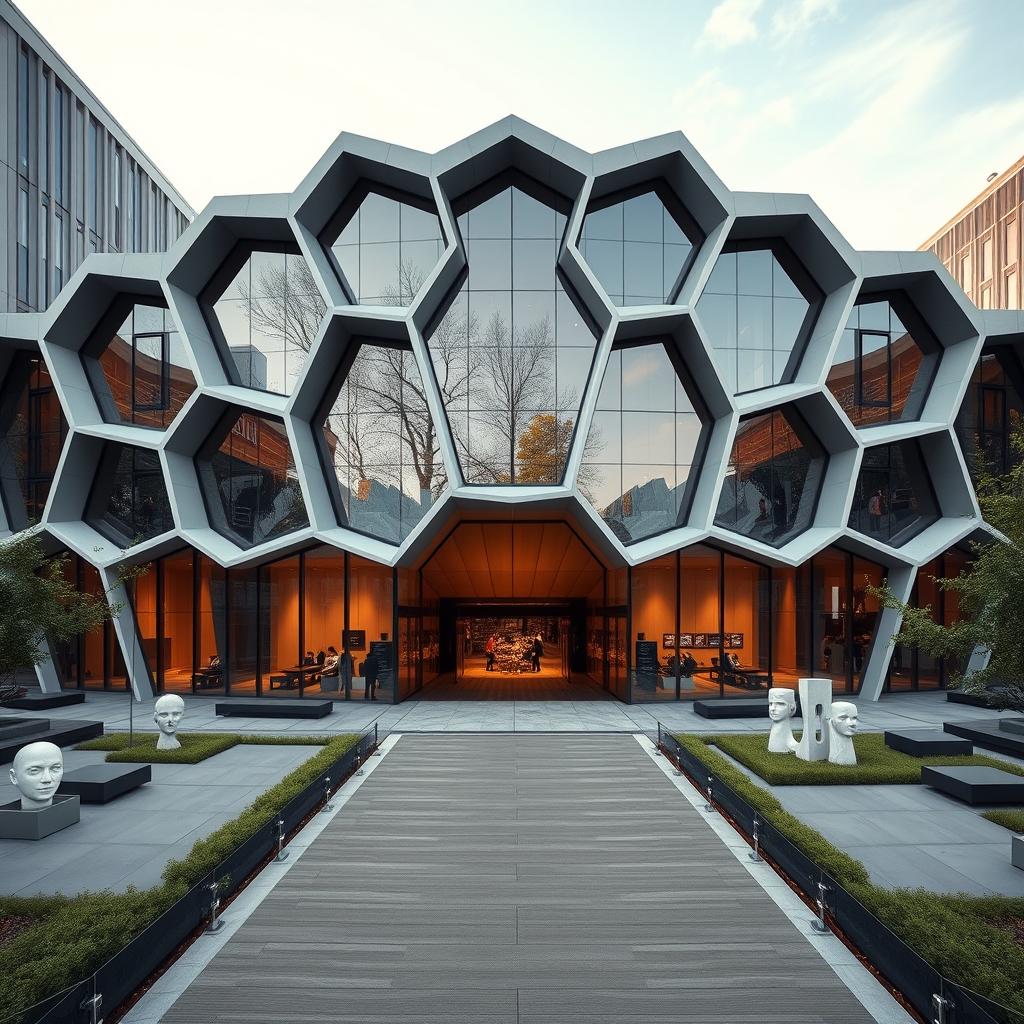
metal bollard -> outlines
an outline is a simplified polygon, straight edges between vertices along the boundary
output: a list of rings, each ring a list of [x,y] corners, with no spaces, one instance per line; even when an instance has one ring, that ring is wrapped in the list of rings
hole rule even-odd
[[[707,790],[706,788],[707,801],[704,807],[705,812],[715,813],[715,808],[713,804],[713,778],[709,775],[707,778]]]
[[[331,781],[330,776],[326,776],[324,780],[324,793],[323,798],[324,802],[323,811],[333,810],[334,806],[331,801]]]
[[[285,835],[285,823],[283,819],[278,819],[277,824],[278,833],[277,840],[277,852],[275,860],[279,862],[288,858],[288,851],[284,849]]]
[[[210,920],[205,932],[210,934],[218,932],[223,925],[223,921],[219,918],[218,913],[220,905],[219,890],[219,886],[217,882],[213,882],[209,886],[211,896],[210,913]]]
[[[938,993],[932,993],[932,1009],[934,1013],[933,1024],[952,1024],[953,1019],[952,1014],[954,1006],[951,1000]]]
[[[373,756],[377,757],[381,757],[382,753],[379,746],[379,741],[378,726],[376,722],[374,724],[374,746],[375,748]]]
[[[760,856],[759,847],[760,838],[759,833],[760,820],[755,817],[753,824],[753,847],[748,856],[754,862],[762,862],[763,858]]]
[[[812,929],[820,933],[829,933],[830,931],[825,919],[825,914],[826,906],[825,897],[829,889],[824,883],[819,881],[818,886],[818,896],[816,900],[816,904],[818,909],[818,917],[811,920]]]
[[[87,1016],[88,1024],[103,1024],[103,1019],[101,1016],[103,999],[101,993],[96,993],[92,996],[87,998],[80,1004],[80,1008]]]

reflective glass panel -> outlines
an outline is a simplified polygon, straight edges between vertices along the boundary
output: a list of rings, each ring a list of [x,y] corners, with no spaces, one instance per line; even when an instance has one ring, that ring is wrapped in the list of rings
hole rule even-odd
[[[343,525],[396,544],[403,540],[441,494],[447,482],[436,431],[427,403],[416,359],[410,351],[362,343],[321,428],[322,454],[328,469],[336,510]]]
[[[406,196],[400,199],[374,191],[361,190],[362,198],[352,211],[347,203],[325,231],[323,238],[333,257],[335,267],[352,300],[358,304],[408,306],[443,253],[445,246],[436,209],[425,201]]]
[[[1020,459],[1010,443],[1011,434],[1019,427],[1024,416],[1024,404],[1014,378],[1020,379],[1019,363],[1006,356],[1008,363],[1014,370],[1013,377],[1008,373],[1000,358],[991,353],[983,355],[972,374],[970,384],[956,421],[956,430],[972,478],[976,483],[985,471],[1001,474],[1007,473]]]
[[[855,425],[861,427],[879,423],[913,419],[919,414],[937,358],[936,343],[929,339],[922,342],[922,327],[916,339],[889,300],[866,297],[854,307],[842,334],[840,345],[827,379],[828,387]]]
[[[595,345],[595,336],[556,273],[557,250],[566,224],[567,201],[520,178],[515,185],[499,185],[457,205],[459,227],[467,246],[469,275],[427,341],[464,475],[468,483],[541,485],[558,483],[562,478]]]
[[[227,426],[219,427],[196,460],[211,522],[215,529],[242,546],[258,544],[309,525],[291,451],[283,422],[274,418],[246,412],[232,415]]]
[[[0,393],[0,488],[9,522],[13,529],[20,529],[41,519],[62,448],[67,428],[60,403],[45,363],[41,357],[26,355],[14,357]]]
[[[824,452],[806,426],[795,414],[775,411],[741,419],[715,518],[716,525],[775,546],[782,545],[811,525],[825,467]]]
[[[97,357],[101,375],[99,400],[104,417],[109,421],[158,428],[168,425],[195,389],[196,384],[176,322],[169,310],[158,306],[135,304]]]
[[[105,447],[88,505],[87,520],[101,532],[118,542],[127,546],[149,539],[174,528],[173,518],[157,452],[109,442]]]
[[[221,346],[228,370],[244,386],[285,394],[291,393],[319,330],[326,306],[307,264],[295,248],[279,247],[275,249],[237,249],[211,289],[219,294],[207,296],[212,305],[211,328]]]
[[[850,527],[875,539],[894,546],[902,545],[939,517],[937,502],[917,441],[908,440],[866,449],[857,483],[849,523]]]
[[[702,420],[684,387],[664,341],[612,351],[600,392],[597,407],[587,439],[577,485],[624,544],[650,536],[684,523],[688,508],[689,483],[700,457],[702,444]]]
[[[791,380],[816,316],[820,295],[791,252],[780,243],[777,247],[728,247],[719,257],[696,308],[714,352],[716,363],[727,387],[734,393],[743,393]]]
[[[670,200],[671,210],[663,198],[667,190],[652,185],[636,195],[616,200],[603,199],[591,204],[585,217],[579,248],[614,304],[618,306],[653,305],[672,302],[695,249],[702,236],[698,227],[675,200]]]

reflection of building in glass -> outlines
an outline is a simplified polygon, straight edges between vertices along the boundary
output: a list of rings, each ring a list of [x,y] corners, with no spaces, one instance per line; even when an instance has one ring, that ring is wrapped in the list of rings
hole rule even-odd
[[[811,526],[826,461],[823,449],[797,412],[792,409],[786,411],[777,410],[742,420],[734,443],[715,518],[716,525],[777,547]]]
[[[435,696],[652,701],[753,695],[811,674],[831,678],[835,691],[874,700],[886,689],[944,687],[959,668],[888,646],[900,623],[870,593],[885,580],[955,622],[955,601],[935,595],[926,573],[956,572],[981,528],[969,475],[1009,462],[1008,432],[1022,412],[1021,328],[1014,316],[981,316],[922,253],[855,253],[805,196],[730,194],[680,135],[591,156],[513,118],[431,156],[343,135],[292,196],[218,198],[169,255],[96,257],[61,294],[47,317],[10,315],[0,323],[0,526],[12,532],[37,519],[52,548],[92,553],[67,564],[75,586],[98,594],[123,565],[144,565],[111,624],[58,652],[39,676],[50,686],[277,696],[363,696],[372,651],[382,698],[400,701],[429,687]],[[527,658],[498,657],[487,672],[486,645],[492,634],[541,638]],[[332,650],[352,656],[345,673],[335,671]]]
[[[877,540],[896,546],[904,543],[938,518],[938,503],[918,443],[913,439],[870,448],[865,453],[861,471],[857,481],[849,526]]]
[[[864,295],[860,297],[850,314],[827,380],[828,387],[854,424],[859,427],[880,423],[918,418],[939,356],[939,345],[905,297],[889,299]],[[907,323],[901,320],[897,307],[903,310]]]
[[[283,421],[232,409],[222,419],[196,459],[212,524],[220,532],[244,546],[259,544],[307,525],[308,521]]]

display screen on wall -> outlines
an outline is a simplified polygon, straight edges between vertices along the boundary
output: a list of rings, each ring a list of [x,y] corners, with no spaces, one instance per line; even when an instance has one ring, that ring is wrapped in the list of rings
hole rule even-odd
[[[678,635],[678,645],[680,649],[699,648],[710,648],[741,649],[744,645],[744,633],[696,633],[692,634],[686,633]],[[672,648],[676,647],[676,634],[666,632],[663,636],[663,648]]]
[[[366,649],[366,630],[349,630],[344,634],[345,640],[344,642],[350,651],[361,651]]]

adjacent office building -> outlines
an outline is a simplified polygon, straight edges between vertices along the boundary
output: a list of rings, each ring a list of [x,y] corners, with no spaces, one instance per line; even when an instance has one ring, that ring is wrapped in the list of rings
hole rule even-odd
[[[0,80],[5,101],[0,112],[0,240],[0,313],[45,310],[88,253],[97,252],[152,252],[165,250],[183,231],[194,212],[112,115],[9,0],[0,0]]]
[[[943,687],[956,667],[890,645],[900,620],[871,591],[883,581],[952,622],[958,609],[933,583],[965,564],[968,540],[987,536],[973,488],[981,453],[1005,447],[1007,421],[965,419],[990,394],[977,369],[991,355],[1014,362],[1024,330],[1018,313],[979,311],[930,253],[857,253],[807,196],[731,192],[678,133],[591,155],[512,117],[433,155],[342,134],[293,194],[215,199],[165,254],[89,257],[44,317],[6,317],[4,352],[39,356],[56,389],[50,405],[17,417],[26,385],[8,371],[0,399],[7,462],[0,474],[8,529],[36,520],[80,587],[125,598],[113,623],[63,650],[40,672],[44,686],[264,696],[362,695],[375,662],[381,697],[499,695],[660,701],[749,694],[811,674],[832,678],[836,692],[874,700],[887,690]],[[51,475],[24,472],[39,445],[60,456]],[[352,679],[333,673],[330,648],[352,653]],[[126,563],[146,567],[126,593],[117,572]]]

